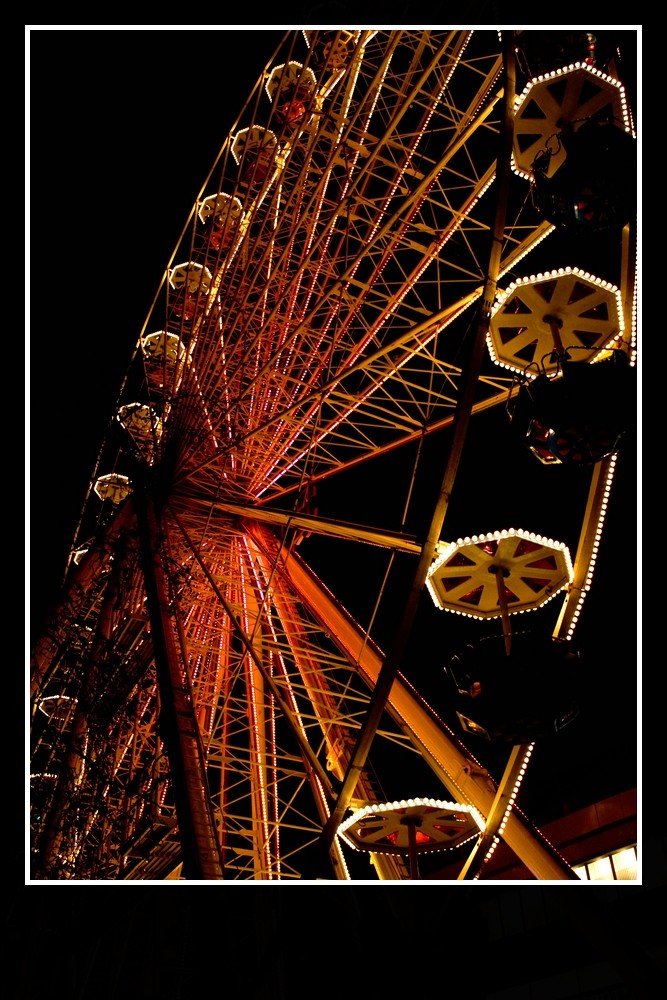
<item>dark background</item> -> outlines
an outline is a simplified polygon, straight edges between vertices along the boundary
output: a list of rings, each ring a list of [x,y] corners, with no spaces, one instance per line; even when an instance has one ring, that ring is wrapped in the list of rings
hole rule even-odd
[[[249,92],[280,41],[284,28],[211,27],[207,30],[129,30],[122,26],[77,30],[76,26],[48,26],[29,31],[28,70],[28,397],[28,619],[30,635],[36,635],[56,601],[79,516],[102,437],[114,412],[122,379],[167,262],[201,186]],[[576,635],[585,653],[581,718],[561,734],[557,745],[539,745],[533,757],[539,766],[525,784],[526,810],[538,822],[637,784],[637,628],[639,547],[638,470],[636,449],[631,441],[623,451],[591,592]],[[557,492],[550,485],[552,470],[541,467],[526,453],[508,480],[503,458],[504,413],[493,413],[474,421],[455,494],[448,517],[446,537],[494,531],[512,525],[568,541],[574,556],[586,482],[576,471],[565,470]],[[444,690],[443,664],[478,627],[436,610],[425,595],[411,647],[411,680],[438,707]],[[378,502],[376,468],[320,493],[320,514],[373,525]],[[360,574],[356,552],[341,545],[334,560],[311,539],[303,545],[303,557],[321,560],[323,578],[364,623],[368,594],[349,583]],[[424,530],[444,466],[447,440],[429,442],[428,464],[433,476],[420,483],[423,519],[414,530]],[[378,635],[381,646],[390,647],[409,571],[390,597]],[[527,512],[532,491],[541,498],[540,525],[526,517],[516,498],[524,492]],[[507,750],[485,749],[488,768],[501,768]],[[560,605],[557,600],[541,616],[552,628]],[[495,622],[481,628],[483,636],[496,630]],[[558,534],[560,523],[575,541]]]
[[[57,597],[78,520],[102,438],[115,411],[122,380],[167,263],[192,206],[234,119],[284,33],[280,30],[146,31],[64,30],[30,31],[28,108],[29,226],[28,318],[31,620],[35,633]]]

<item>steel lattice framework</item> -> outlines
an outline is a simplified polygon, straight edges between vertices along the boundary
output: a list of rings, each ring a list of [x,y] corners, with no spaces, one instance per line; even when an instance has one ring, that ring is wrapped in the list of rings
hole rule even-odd
[[[423,543],[381,516],[369,527],[318,517],[312,491],[341,473],[452,425],[463,379],[461,351],[487,287],[499,170],[498,158],[505,119],[502,37],[495,30],[287,32],[257,81],[201,190],[141,334],[119,400],[119,414],[102,446],[75,542],[62,602],[33,652],[32,844],[35,879],[297,879],[312,875],[313,853],[343,781],[383,662],[383,653],[307,563],[310,535],[419,557]],[[498,785],[400,673],[374,738],[381,754],[424,770],[453,798],[492,816]],[[521,274],[522,263],[556,228],[535,212],[528,179],[511,172],[497,276]],[[516,810],[508,815],[502,836],[537,878],[572,878],[568,866]],[[485,358],[476,385],[473,413],[506,402],[516,376]],[[352,805],[385,801],[388,793],[373,753],[358,777]],[[632,328],[634,264],[625,252],[616,274]],[[374,856],[374,872],[385,880],[409,877],[400,856]],[[349,878],[348,862],[336,837],[321,877]]]

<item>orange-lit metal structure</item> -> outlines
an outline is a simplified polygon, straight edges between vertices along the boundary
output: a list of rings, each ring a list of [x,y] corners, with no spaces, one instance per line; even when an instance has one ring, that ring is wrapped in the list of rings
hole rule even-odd
[[[484,851],[500,838],[536,880],[576,879],[568,864],[514,804],[530,748],[513,749],[503,779],[496,779],[417,690],[407,667],[412,618],[403,612],[394,650],[383,651],[373,635],[391,571],[412,591],[440,545],[427,515],[410,531],[409,504],[424,440],[447,434],[450,450],[435,473],[446,493],[435,505],[447,536],[447,503],[469,419],[506,404],[517,388],[517,371],[499,366],[485,344],[497,282],[570,264],[547,250],[558,228],[537,212],[512,126],[531,133],[520,90],[530,80],[513,31],[421,30],[287,31],[232,125],[169,262],[119,395],[118,416],[102,444],[77,532],[60,605],[31,653],[31,878],[35,880],[273,880],[358,878],[331,822],[347,809],[425,793],[474,807],[487,822]],[[632,135],[632,119],[612,61],[601,70],[578,62],[538,104],[551,127],[613,109],[623,132]],[[592,467],[577,516],[573,578],[551,632],[570,638],[592,576],[616,455]],[[407,452],[416,460],[396,485],[404,510],[379,496],[372,522],[354,523],[332,510],[336,484],[351,473]],[[622,314],[599,324],[602,339],[586,339],[592,357],[612,348],[635,355],[635,222],[618,229],[618,252],[604,278],[618,290]],[[326,563],[350,557],[349,573],[368,595],[368,620],[363,621],[327,583]],[[407,859],[387,853],[372,855],[368,878],[409,879]],[[479,855],[461,877],[485,877]],[[552,327],[544,320],[537,340],[548,340]]]

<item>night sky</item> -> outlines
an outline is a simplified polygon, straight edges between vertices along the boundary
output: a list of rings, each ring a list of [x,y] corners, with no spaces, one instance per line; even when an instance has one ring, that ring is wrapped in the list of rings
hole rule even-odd
[[[30,169],[29,391],[31,619],[36,629],[57,598],[72,540],[102,438],[115,411],[121,382],[170,255],[179,238],[184,223],[234,118],[284,33],[280,31],[75,31],[30,31],[29,165]]]
[[[35,636],[56,601],[68,554],[102,437],[115,411],[121,381],[168,260],[202,184],[250,90],[282,37],[283,29],[230,27],[188,30],[90,30],[90,26],[39,26],[29,34],[27,150],[29,219],[28,318],[28,631]],[[566,810],[636,785],[639,524],[637,450],[630,440],[622,455],[593,587],[577,634],[588,663],[582,682],[583,716],[564,732],[557,747],[537,748],[542,760],[539,782],[527,794],[539,822],[555,807]],[[464,457],[461,480],[475,485],[453,495],[446,538],[515,526],[560,538],[555,525],[581,521],[582,477],[574,470],[563,470],[571,488],[551,489],[548,470],[527,454],[517,459],[509,496],[503,452],[506,414],[494,412],[475,422]],[[416,685],[435,704],[444,688],[443,666],[466,639],[470,624],[443,633],[442,616],[426,594],[416,625],[413,650]],[[375,470],[320,496],[320,514],[363,524],[373,524]],[[358,572],[353,551],[334,564],[328,559],[322,578],[364,622],[366,594],[349,591],[350,575]],[[429,442],[433,480],[419,484],[427,511],[444,468],[446,440]],[[387,615],[378,641],[391,643],[394,617]],[[311,538],[301,552],[316,565],[318,542]],[[542,500],[538,525],[529,501],[532,489]],[[516,505],[517,486],[526,475],[526,504]],[[543,620],[553,627],[560,602],[552,602]],[[498,622],[481,623],[482,636],[495,630]],[[403,594],[399,587],[393,597],[397,614]]]

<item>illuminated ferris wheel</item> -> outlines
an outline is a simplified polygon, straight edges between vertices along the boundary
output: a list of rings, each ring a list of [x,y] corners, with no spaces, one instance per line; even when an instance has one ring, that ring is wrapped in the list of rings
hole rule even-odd
[[[601,144],[625,170],[631,169],[634,139],[632,116],[612,59],[602,62],[577,38],[569,58],[494,31],[287,31],[255,85],[200,192],[141,334],[91,481],[60,605],[32,653],[31,848],[34,879],[123,880],[273,880],[358,878],[356,846],[368,829],[366,877],[392,881],[414,877],[414,860],[396,847],[405,814],[421,851],[471,851],[460,877],[483,877],[483,860],[501,838],[539,880],[577,877],[513,802],[536,732],[476,711],[475,698],[457,713],[464,732],[504,738],[512,748],[502,781],[492,775],[416,689],[402,660],[417,596],[458,615],[498,621],[507,661],[513,646],[510,616],[562,599],[547,645],[571,640],[588,586],[627,411],[603,401],[623,398],[635,359],[634,206],[617,202],[614,175],[578,169]],[[409,451],[417,458],[394,488],[408,506],[423,440],[449,431],[453,447],[437,476],[450,488],[469,419],[502,405],[511,413],[511,429],[542,463],[590,465],[590,489],[579,520],[587,529],[569,545],[520,526],[478,525],[456,541],[440,536],[447,505],[441,503],[415,534],[381,495],[363,524],[318,508],[343,477]],[[409,594],[393,650],[381,650],[373,631],[386,589],[386,574],[369,569],[375,555],[401,563]],[[604,274],[561,258],[562,236],[578,229],[618,231],[618,258]],[[326,565],[354,549],[350,584],[367,588],[374,614],[360,622],[327,583]]]

